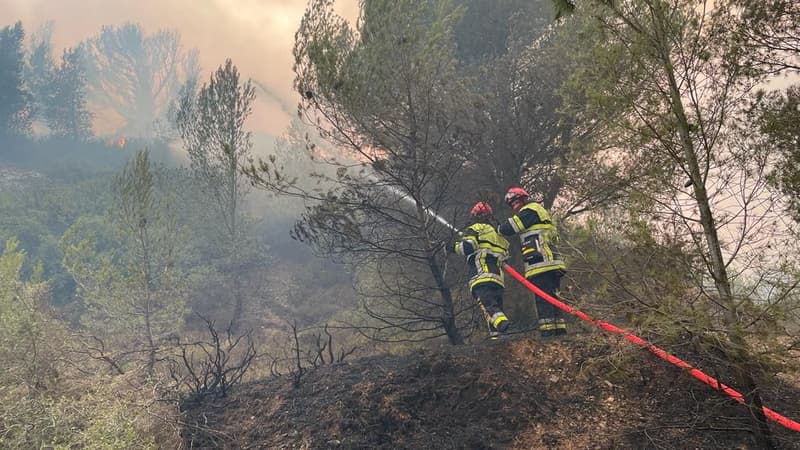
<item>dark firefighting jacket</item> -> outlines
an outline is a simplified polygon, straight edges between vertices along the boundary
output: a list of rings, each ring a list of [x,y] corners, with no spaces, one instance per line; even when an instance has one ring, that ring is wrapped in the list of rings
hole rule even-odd
[[[495,283],[504,288],[502,264],[508,255],[509,242],[497,232],[493,226],[487,223],[475,223],[464,230],[461,239],[455,242],[455,253],[466,257],[470,275],[469,284],[470,290],[481,283]]]
[[[530,202],[524,206],[512,217],[498,227],[498,231],[505,236],[520,235],[523,259],[525,263],[525,277],[528,278],[552,270],[563,270],[567,267],[562,260],[557,249],[558,237],[557,229],[553,222],[549,213],[540,203]]]

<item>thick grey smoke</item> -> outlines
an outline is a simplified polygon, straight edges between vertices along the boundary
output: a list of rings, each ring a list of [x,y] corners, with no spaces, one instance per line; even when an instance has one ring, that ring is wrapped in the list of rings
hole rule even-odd
[[[292,58],[291,51],[295,32],[307,4],[307,0],[172,0],[165,2],[157,0],[14,0],[0,0],[0,17],[4,18],[2,26],[21,20],[28,31],[32,32],[49,21],[53,21],[53,45],[56,55],[65,47],[71,47],[86,39],[98,34],[103,25],[121,25],[127,22],[140,23],[146,32],[155,32],[161,29],[173,29],[179,31],[184,47],[198,49],[202,69],[201,80],[207,79],[208,74],[230,57],[245,76],[258,80],[275,98],[263,98],[256,106],[248,125],[255,130],[276,135],[283,134],[291,119],[291,115],[286,113],[287,105],[293,106],[296,101],[292,88]],[[338,0],[338,8],[345,17],[354,20],[357,13],[357,0]],[[98,133],[111,130],[97,129]]]

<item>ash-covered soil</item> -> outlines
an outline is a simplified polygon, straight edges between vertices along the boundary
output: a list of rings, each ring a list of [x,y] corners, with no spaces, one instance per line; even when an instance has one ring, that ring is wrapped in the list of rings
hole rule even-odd
[[[275,377],[237,387],[227,398],[184,404],[184,437],[187,448],[274,449],[487,449],[756,448],[748,428],[748,410],[643,350],[605,336],[585,335],[563,341],[540,341],[530,337],[458,347],[439,347],[401,356],[372,357],[322,367],[304,374],[296,388],[290,376]],[[764,393],[768,406],[796,420],[800,418],[800,392],[792,386],[777,384]],[[778,447],[800,449],[800,434],[772,426]]]

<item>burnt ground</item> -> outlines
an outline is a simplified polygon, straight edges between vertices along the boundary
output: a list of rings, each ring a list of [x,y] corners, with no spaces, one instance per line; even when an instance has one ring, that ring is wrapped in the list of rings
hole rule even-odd
[[[588,335],[561,341],[539,341],[530,337],[459,347],[439,347],[402,356],[371,357],[319,368],[304,375],[296,389],[290,376],[276,377],[241,385],[225,399],[184,404],[184,437],[187,448],[295,449],[529,449],[548,448],[585,449],[652,448],[755,448],[748,425],[746,409],[643,350],[610,338]],[[800,390],[778,383],[764,394],[768,406],[796,420],[800,417]],[[800,449],[800,434],[772,426],[779,448]]]

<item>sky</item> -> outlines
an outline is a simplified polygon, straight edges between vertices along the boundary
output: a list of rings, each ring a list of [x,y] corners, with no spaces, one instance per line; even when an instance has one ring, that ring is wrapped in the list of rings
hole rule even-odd
[[[73,46],[85,39],[97,34],[103,25],[120,25],[128,21],[141,23],[147,33],[166,28],[179,30],[185,47],[198,49],[205,78],[229,57],[244,76],[258,80],[274,93],[274,98],[258,90],[258,100],[248,124],[253,130],[278,135],[283,134],[292,117],[285,110],[294,111],[297,101],[292,88],[292,48],[294,36],[308,0],[0,0],[0,27],[21,20],[28,34],[49,21],[54,21],[53,37],[55,53],[60,54],[62,48]],[[353,23],[357,17],[358,0],[336,0],[336,11]],[[282,107],[275,97],[283,103]]]
[[[56,55],[60,54],[62,48],[72,46],[98,33],[102,25],[121,25],[127,21],[138,22],[150,33],[162,28],[177,29],[181,34],[185,48],[198,48],[205,79],[215,69],[230,57],[244,76],[257,80],[269,89],[272,95],[259,90],[256,95],[258,99],[248,125],[253,130],[278,136],[284,133],[296,108],[297,98],[292,89],[292,48],[294,36],[308,0],[0,0],[0,27],[21,20],[29,34],[48,21],[54,21],[54,46]],[[337,12],[354,24],[358,12],[358,0],[336,0],[335,5]],[[798,79],[794,77],[790,79],[776,79],[769,87],[782,88]]]

